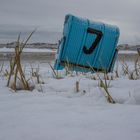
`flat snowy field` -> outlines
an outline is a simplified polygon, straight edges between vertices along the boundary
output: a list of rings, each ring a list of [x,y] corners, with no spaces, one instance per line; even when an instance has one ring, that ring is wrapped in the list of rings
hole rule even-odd
[[[102,91],[98,85],[99,80],[95,80],[91,77],[95,76],[96,78],[96,74],[91,74],[89,73],[85,75],[81,74],[76,75],[75,73],[65,75],[65,71],[59,73],[62,77],[61,79],[57,79],[53,76],[51,68],[45,63],[38,62],[38,64],[32,64],[35,69],[39,63],[40,68],[39,72],[42,78],[41,79],[45,84],[35,84],[35,89],[32,91],[19,91],[15,92],[10,89],[6,87],[7,78],[4,74],[5,69],[8,69],[8,63],[5,63],[3,71],[0,74],[0,140],[140,140],[140,80],[129,80],[128,75],[124,76],[122,71],[122,67],[121,63],[118,64],[119,68],[119,78],[116,78],[114,73],[109,75],[114,75],[114,80],[108,81],[110,82],[109,91],[113,98],[116,102],[116,104],[109,104],[106,99]],[[79,81],[80,91],[76,94],[75,85],[76,81]],[[29,76],[31,70],[30,65],[26,64],[26,70]],[[134,67],[132,62],[129,62],[129,66]]]
[[[28,52],[32,53],[37,52],[48,52],[53,53],[54,52],[55,53],[56,52],[55,48],[54,50],[50,49],[39,49],[33,48],[35,49],[30,48],[26,48],[22,51],[24,52]],[[2,47],[4,48],[0,48],[0,52],[3,53],[10,53],[15,51],[15,49],[13,48],[8,48]]]

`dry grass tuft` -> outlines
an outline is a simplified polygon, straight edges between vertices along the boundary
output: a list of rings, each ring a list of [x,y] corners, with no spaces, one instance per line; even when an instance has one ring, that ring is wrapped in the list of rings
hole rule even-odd
[[[15,91],[19,89],[27,90],[31,90],[32,89],[29,84],[28,81],[29,80],[26,80],[25,74],[22,67],[21,60],[21,55],[23,51],[23,50],[27,44],[27,43],[35,31],[35,30],[32,32],[31,33],[27,39],[24,43],[20,43],[20,35],[19,33],[18,39],[16,44],[14,57],[10,60],[10,72],[8,72],[9,74],[7,84],[7,86],[11,88]],[[20,87],[16,86],[19,85],[19,83],[23,85]]]
[[[53,73],[53,77],[57,79],[62,79],[62,77],[58,71],[59,70],[55,70],[51,64],[49,62],[49,65]]]

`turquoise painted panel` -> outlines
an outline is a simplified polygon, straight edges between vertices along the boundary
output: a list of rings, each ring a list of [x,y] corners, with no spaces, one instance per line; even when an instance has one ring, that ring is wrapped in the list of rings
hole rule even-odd
[[[116,49],[119,37],[119,28],[116,26],[110,25],[100,22],[91,21],[87,19],[83,19],[72,15],[67,15],[65,18],[63,33],[63,37],[60,42],[54,67],[56,70],[60,70],[64,68],[65,66],[69,66],[72,70],[86,72],[91,71],[91,68],[95,70],[96,71],[101,71],[105,70],[108,72],[113,71],[113,69],[116,57],[117,56]]]

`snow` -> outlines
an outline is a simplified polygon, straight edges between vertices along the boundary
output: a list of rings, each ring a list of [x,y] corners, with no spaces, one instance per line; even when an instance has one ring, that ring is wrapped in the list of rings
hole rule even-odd
[[[128,76],[120,76],[120,78],[115,78],[110,84],[109,91],[113,98],[117,103],[115,104],[109,104],[106,100],[104,95],[98,86],[98,80],[93,80],[90,73],[85,75],[81,74],[77,75],[74,73],[66,76],[64,71],[59,74],[63,77],[60,79],[55,79],[52,74],[50,67],[46,64],[40,62],[40,74],[45,84],[36,84],[36,88],[32,91],[19,91],[15,92],[10,89],[6,87],[6,77],[1,74],[0,79],[0,140],[58,140],[58,139],[65,140],[93,140],[91,139],[100,140],[140,140],[140,85],[140,80],[128,80]],[[78,80],[80,84],[80,92],[78,93],[75,92],[75,84]],[[29,66],[25,65],[28,72],[30,70]],[[43,90],[40,93],[40,87]]]
[[[24,48],[23,52],[56,52],[56,49],[52,50],[54,49],[46,49],[32,48]],[[15,51],[14,48],[10,48],[2,47],[4,48],[0,48],[0,52],[3,53],[7,53],[10,52],[8,53],[13,52]],[[125,50],[119,50],[119,54],[137,54],[137,51]]]
[[[118,53],[121,54],[138,54],[138,52],[137,51],[127,50],[119,50]]]
[[[29,52],[27,53],[32,52],[47,52],[54,53],[57,51],[54,49],[55,50],[51,49],[37,49],[33,48],[35,49],[29,48],[24,48],[23,52],[27,52],[25,53]],[[2,47],[4,48],[0,48],[0,52],[3,53],[10,53],[15,51],[14,48],[10,48]]]

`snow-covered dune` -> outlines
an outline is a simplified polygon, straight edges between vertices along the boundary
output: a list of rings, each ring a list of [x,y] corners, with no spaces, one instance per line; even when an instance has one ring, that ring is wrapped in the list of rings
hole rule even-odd
[[[102,92],[98,86],[98,80],[91,79],[92,76],[90,74],[84,75],[80,74],[76,76],[75,73],[66,76],[61,72],[62,79],[57,79],[53,78],[51,69],[45,64],[40,64],[40,74],[45,84],[37,84],[34,90],[30,92],[28,91],[19,91],[15,92],[10,89],[6,87],[6,77],[1,75],[0,80],[0,140],[44,140],[92,140],[92,139],[99,140],[140,140],[140,120],[139,122],[140,114],[140,85],[140,80],[129,80],[126,76],[114,79],[110,84],[109,91],[112,96],[116,102],[116,104],[110,104],[107,102],[103,92]],[[80,81],[80,92],[78,93],[75,92],[75,85],[76,81]],[[30,71],[30,68],[26,66],[27,71]],[[38,65],[34,64],[34,68]]]

